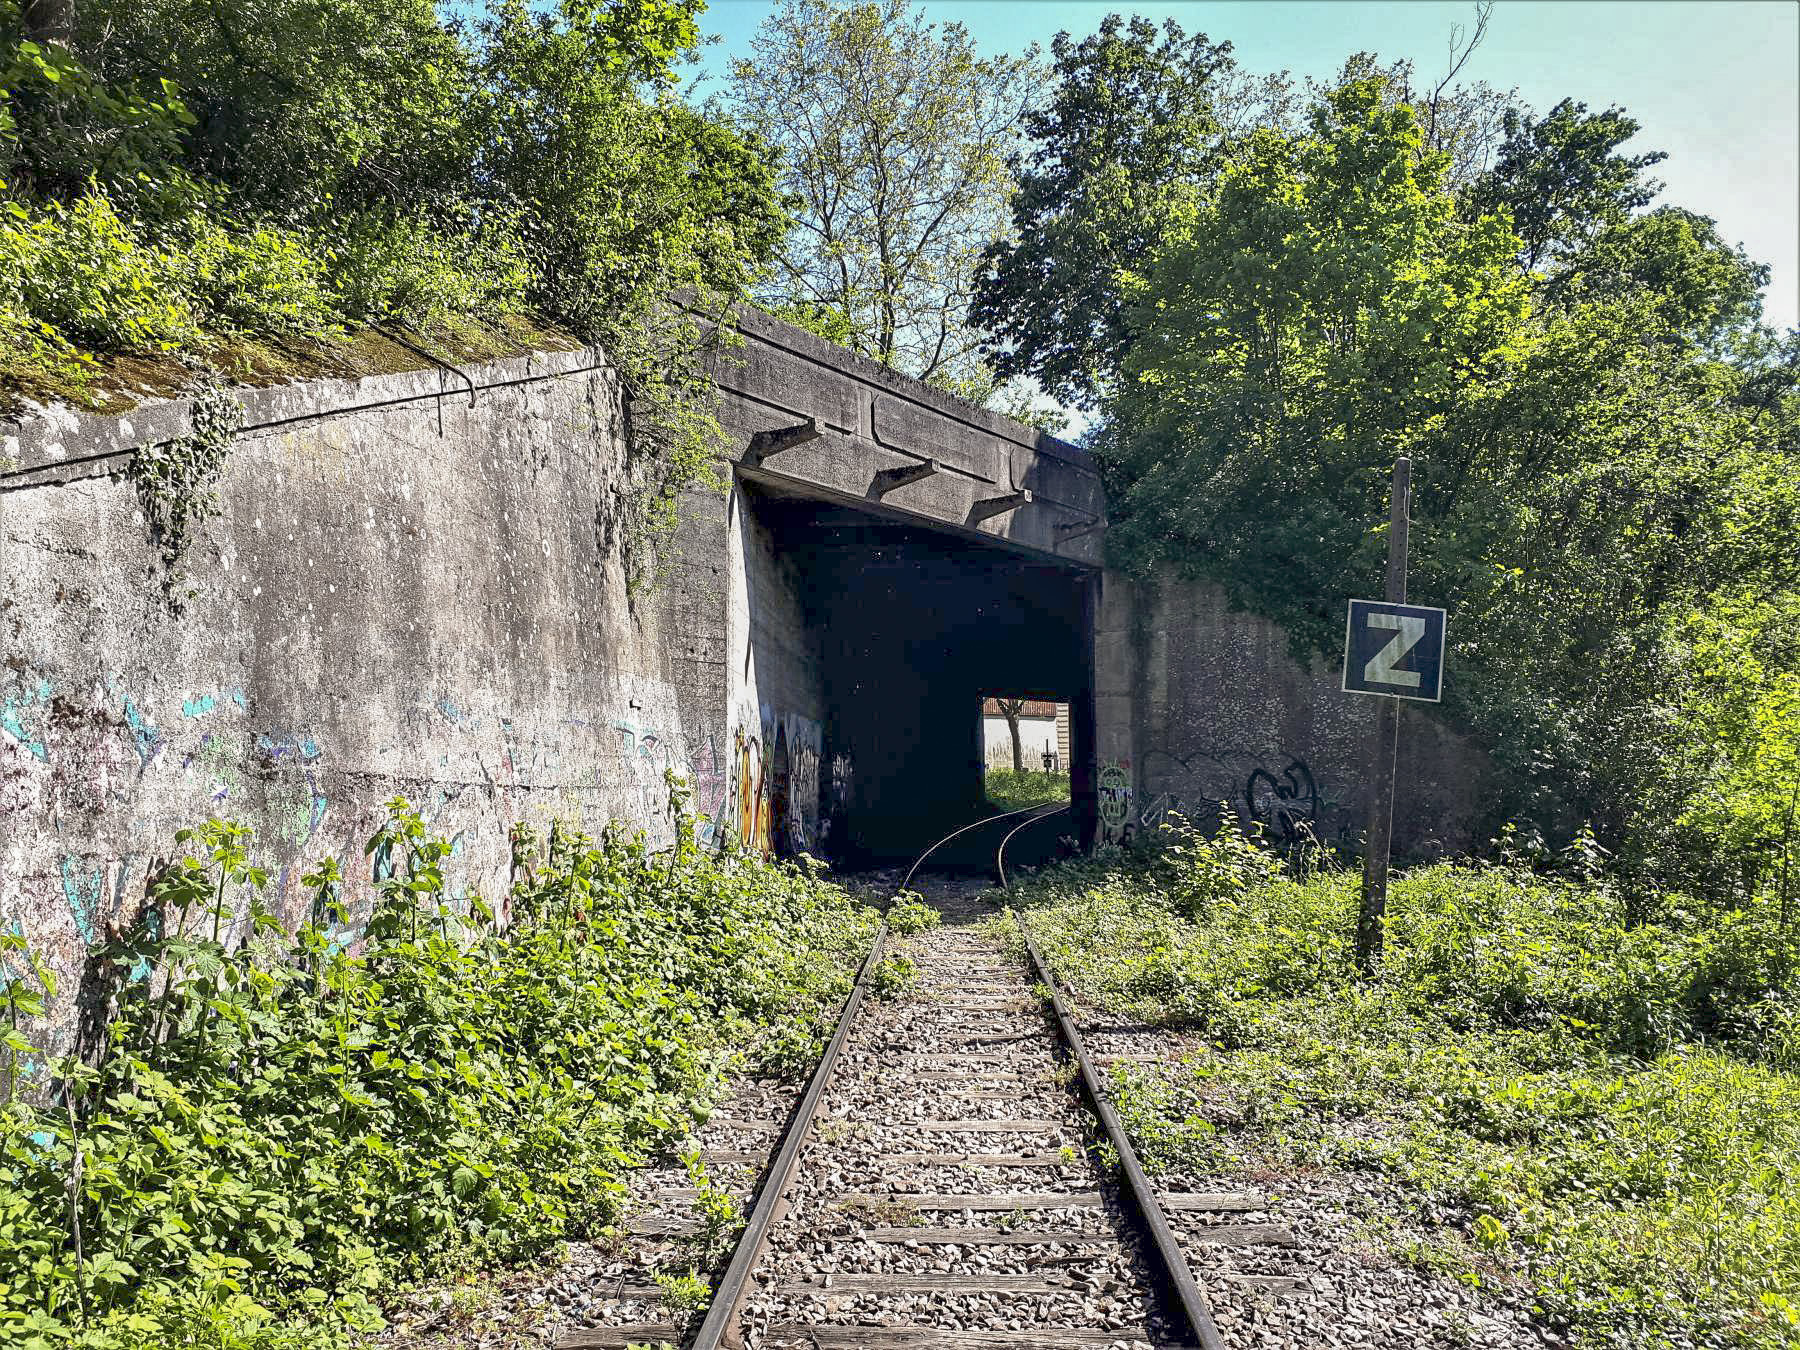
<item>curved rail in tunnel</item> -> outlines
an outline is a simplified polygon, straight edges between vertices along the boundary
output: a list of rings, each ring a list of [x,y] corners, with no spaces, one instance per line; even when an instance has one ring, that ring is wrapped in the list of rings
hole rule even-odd
[[[973,830],[1031,812],[1049,814],[1041,803],[1035,805],[985,817],[962,827],[941,838],[922,853],[909,869],[898,889],[902,891],[907,889],[913,877],[928,858],[945,844]],[[1058,804],[1056,810],[1067,809],[1067,804]]]

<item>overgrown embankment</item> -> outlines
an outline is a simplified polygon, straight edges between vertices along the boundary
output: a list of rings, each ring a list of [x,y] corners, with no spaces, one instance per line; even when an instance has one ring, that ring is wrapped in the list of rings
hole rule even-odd
[[[669,1146],[733,1067],[782,1072],[809,1064],[876,926],[873,913],[812,873],[697,848],[687,821],[674,851],[650,856],[639,841],[515,830],[515,877],[504,925],[480,899],[446,896],[441,866],[451,847],[398,800],[390,823],[368,844],[380,881],[366,925],[351,927],[332,858],[310,871],[311,920],[287,934],[262,905],[267,876],[252,863],[247,830],[213,820],[181,841],[191,852],[162,874],[134,926],[93,952],[88,986],[48,994],[82,999],[101,1015],[91,1062],[41,1059],[27,1031],[46,992],[18,938],[5,940],[8,1081],[0,1121],[0,1339],[22,1346],[126,1350],[187,1345],[243,1350],[333,1346],[380,1324],[380,1307],[400,1283],[481,1263],[508,1261],[601,1229],[618,1214],[623,1171]]]
[[[249,15],[203,0],[87,0],[65,7],[0,0],[0,399],[63,397],[95,404],[108,389],[132,395],[183,380],[229,382],[329,370],[349,340],[375,326],[440,355],[516,353],[544,332],[602,345],[633,398],[635,530],[653,542],[667,533],[681,488],[704,479],[720,433],[702,360],[708,330],[669,300],[684,292],[703,310],[741,298],[773,249],[785,218],[758,148],[672,95],[676,63],[699,42],[692,0],[532,5],[512,0],[440,8],[428,0],[274,0]]]
[[[1602,876],[1543,875],[1518,865],[1438,865],[1398,877],[1390,897],[1386,964],[1378,979],[1359,978],[1351,954],[1359,880],[1337,871],[1286,872],[1273,857],[1232,833],[1213,840],[1183,830],[1159,851],[1049,869],[1015,892],[1049,961],[1089,1005],[1173,1032],[1198,1033],[1208,1048],[1165,1070],[1122,1069],[1118,1086],[1126,1119],[1152,1165],[1230,1172],[1269,1169],[1295,1179],[1311,1167],[1375,1170],[1401,1185],[1436,1240],[1403,1254],[1475,1281],[1531,1289],[1537,1317],[1573,1331],[1578,1345],[1800,1345],[1800,1205],[1790,1180],[1800,1166],[1800,939],[1778,910],[1705,911],[1674,895],[1631,903]],[[1433,1227],[1446,1209],[1458,1222]]]

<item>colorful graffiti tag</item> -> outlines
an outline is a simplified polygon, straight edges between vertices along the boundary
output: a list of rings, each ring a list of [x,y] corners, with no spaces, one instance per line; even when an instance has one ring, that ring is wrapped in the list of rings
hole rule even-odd
[[[731,789],[731,815],[735,828],[735,839],[747,850],[765,854],[769,847],[766,812],[764,808],[764,767],[763,744],[759,733],[739,724],[735,731],[734,773]]]
[[[822,745],[822,727],[817,721],[797,714],[775,714],[765,707],[762,712],[766,738],[772,728],[778,749],[773,759],[770,804],[772,832],[778,839],[777,852],[788,857],[815,847],[819,810],[818,766]],[[779,802],[773,789],[780,787]]]
[[[1132,830],[1131,802],[1132,788],[1128,762],[1111,761],[1101,767],[1098,779],[1098,802],[1101,842],[1117,844],[1127,842]]]
[[[735,831],[734,837],[750,852],[788,856],[815,848],[818,837],[820,804],[819,766],[822,749],[822,727],[817,721],[792,713],[778,713],[764,705],[753,720],[741,712],[736,719],[732,773],[724,815]]]

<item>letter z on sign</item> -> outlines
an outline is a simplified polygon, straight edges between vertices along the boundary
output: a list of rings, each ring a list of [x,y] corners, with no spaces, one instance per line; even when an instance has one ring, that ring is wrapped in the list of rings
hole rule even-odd
[[[1349,605],[1342,689],[1351,692],[1436,702],[1440,700],[1445,639],[1445,613],[1443,609],[1368,600],[1350,600]]]

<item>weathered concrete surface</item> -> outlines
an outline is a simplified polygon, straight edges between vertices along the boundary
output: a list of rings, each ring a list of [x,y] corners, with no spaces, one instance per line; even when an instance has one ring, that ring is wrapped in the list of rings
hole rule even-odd
[[[123,441],[117,419],[45,418],[10,431],[6,446],[19,467],[0,499],[0,912],[67,974],[107,923],[134,914],[154,859],[171,851],[175,831],[217,813],[253,823],[276,895],[294,917],[303,867],[329,853],[341,860],[355,926],[384,860],[362,854],[391,797],[405,794],[454,842],[449,887],[498,895],[508,881],[510,825],[564,818],[594,828],[615,816],[666,832],[664,767],[694,776],[709,809],[722,811],[725,782],[715,751],[729,736],[722,702],[704,719],[681,644],[667,640],[658,607],[628,600],[617,544],[620,406],[615,380],[591,352],[486,366],[475,403],[431,372],[245,392],[250,429],[232,449],[219,490],[221,513],[202,528],[185,561],[194,595],[178,615],[165,602],[133,486],[120,478],[84,477],[60,486],[20,486],[120,466],[121,461],[69,462]],[[161,406],[129,420],[179,431],[186,409]]]
[[[1105,505],[1097,472],[1084,450],[962,401],[750,309],[739,316],[744,345],[723,355],[715,365],[726,422],[748,442],[751,434],[817,420],[818,437],[754,464],[738,458],[743,479],[1087,568],[1100,566]],[[910,481],[899,480],[930,465],[936,469]],[[1030,501],[1006,507],[1019,493],[1029,493]]]
[[[1374,699],[1342,692],[1337,668],[1320,659],[1305,667],[1290,653],[1286,632],[1265,618],[1232,609],[1218,587],[1165,575],[1143,583],[1107,571],[1095,636],[1100,806],[1104,836],[1114,840],[1156,825],[1172,810],[1209,822],[1221,801],[1280,840],[1307,832],[1360,849],[1365,824],[1368,740],[1373,725]],[[1485,756],[1424,707],[1403,710],[1394,845],[1401,853],[1433,857],[1477,844],[1489,768]]]

